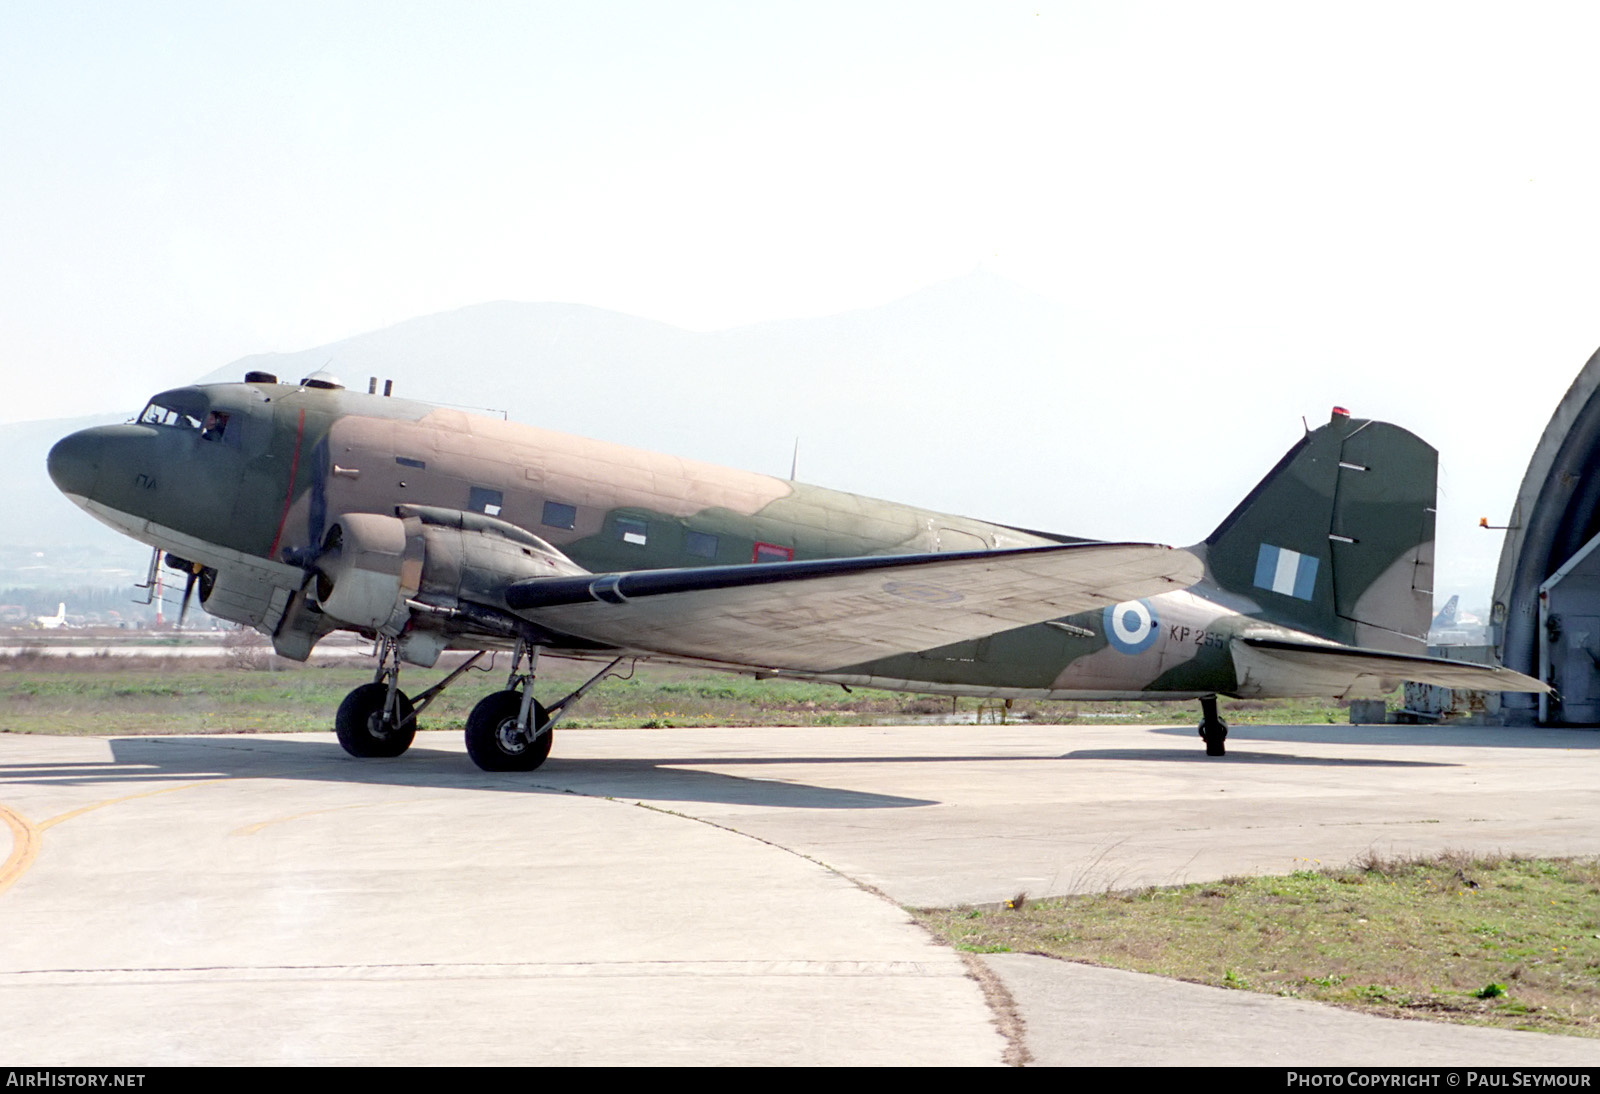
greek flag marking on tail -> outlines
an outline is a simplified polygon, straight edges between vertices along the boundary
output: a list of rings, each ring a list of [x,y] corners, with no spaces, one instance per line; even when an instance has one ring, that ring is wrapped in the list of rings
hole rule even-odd
[[[1255,586],[1305,600],[1312,599],[1319,562],[1318,558],[1263,543],[1260,545],[1254,579]]]

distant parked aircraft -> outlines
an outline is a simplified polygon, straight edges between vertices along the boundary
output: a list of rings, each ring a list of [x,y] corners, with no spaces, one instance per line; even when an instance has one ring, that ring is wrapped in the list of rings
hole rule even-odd
[[[1459,595],[1454,595],[1434,617],[1428,633],[1428,645],[1481,645],[1487,643],[1487,628],[1478,616],[1458,610]]]
[[[41,616],[35,617],[34,622],[37,626],[43,629],[58,629],[66,626],[65,607],[64,602],[58,604],[58,612],[53,616]]]

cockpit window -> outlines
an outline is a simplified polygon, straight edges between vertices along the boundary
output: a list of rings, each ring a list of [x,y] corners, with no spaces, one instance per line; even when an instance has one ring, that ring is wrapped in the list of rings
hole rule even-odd
[[[138,418],[138,423],[147,424],[164,425],[196,430],[201,430],[202,421],[192,413],[162,405],[152,400]]]
[[[229,415],[225,412],[213,410],[207,413],[201,432],[202,439],[216,441],[223,439],[229,420]]]

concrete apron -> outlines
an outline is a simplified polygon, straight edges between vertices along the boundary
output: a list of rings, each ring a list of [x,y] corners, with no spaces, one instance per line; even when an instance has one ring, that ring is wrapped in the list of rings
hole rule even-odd
[[[102,739],[0,736],[0,813],[12,842],[0,876],[0,1057],[19,1064],[322,1063],[999,1063],[1007,1045],[959,955],[930,941],[893,902],[929,906],[1292,869],[1359,856],[1461,849],[1593,855],[1600,809],[1600,735],[1556,731],[1256,726],[1233,731],[1228,759],[1207,761],[1191,728],[968,726],[560,732],[553,760],[531,775],[487,775],[470,766],[455,734],[427,733],[399,760],[351,760],[325,735]],[[1433,1063],[1462,1051],[1466,1062],[1600,1062],[1600,1042],[1371,1019],[1299,1003],[1138,978],[1047,961],[1004,957],[991,962],[1013,994],[1035,1060],[1056,1063]]]

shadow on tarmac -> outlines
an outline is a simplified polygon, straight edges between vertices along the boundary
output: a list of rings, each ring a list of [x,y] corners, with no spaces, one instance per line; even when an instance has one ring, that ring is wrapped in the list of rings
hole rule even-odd
[[[275,779],[533,794],[580,794],[586,796],[824,809],[906,808],[937,804],[935,800],[872,793],[686,769],[696,764],[740,762],[718,758],[550,759],[536,772],[496,774],[479,771],[464,753],[415,746],[404,756],[391,759],[355,759],[331,741],[219,736],[125,738],[110,740],[113,760],[102,763],[34,763],[0,764],[0,782],[42,781],[64,785],[111,785],[223,779]],[[755,762],[774,763],[813,762],[798,758]],[[885,758],[883,762],[904,762],[899,758]]]
[[[792,765],[990,763],[1098,761],[1210,765],[1325,766],[1335,768],[1415,768],[1459,766],[1449,761],[1281,754],[1250,751],[1248,741],[1267,740],[1317,744],[1384,743],[1409,745],[1598,748],[1600,735],[1551,730],[1441,729],[1433,727],[1245,726],[1232,730],[1228,757],[1206,758],[1192,729],[1178,727],[1154,729],[1161,735],[1194,739],[1194,747],[1085,749],[1054,756],[956,754],[867,756],[660,757],[563,759],[558,753],[535,773],[483,773],[460,751],[428,748],[425,734],[407,755],[392,759],[354,759],[330,740],[222,735],[111,739],[111,763],[0,764],[0,782],[45,781],[70,785],[106,785],[196,780],[268,778],[537,794],[573,793],[589,796],[795,808],[848,810],[909,808],[937,804],[937,800],[826,787],[792,781],[692,769],[700,765],[755,770]]]
[[[1389,759],[1290,755],[1241,751],[1230,735],[1226,757],[1208,757],[1196,750],[1125,750],[1115,749],[1081,750],[1064,754],[1060,759],[1182,763],[1203,762],[1219,766],[1256,765],[1315,766],[1339,768],[1437,768],[1462,766],[1451,762]]]
[[[1253,740],[1321,744],[1403,745],[1409,747],[1555,749],[1600,749],[1600,732],[1578,728],[1472,726],[1392,725],[1255,725],[1230,726],[1228,741],[1230,759],[1236,742]],[[1160,727],[1153,732],[1199,740],[1195,727]]]

